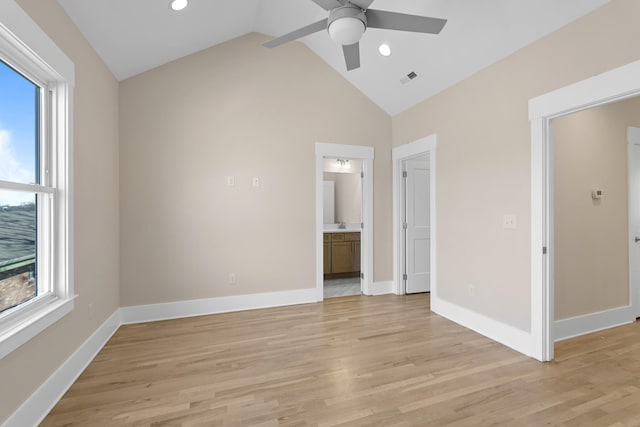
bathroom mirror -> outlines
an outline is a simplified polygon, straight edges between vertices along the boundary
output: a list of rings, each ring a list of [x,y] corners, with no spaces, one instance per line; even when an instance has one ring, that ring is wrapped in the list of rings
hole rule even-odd
[[[339,159],[324,159],[323,188],[323,217],[325,226],[340,225],[346,226],[358,224],[362,221],[362,182],[361,178],[362,166],[362,161]]]

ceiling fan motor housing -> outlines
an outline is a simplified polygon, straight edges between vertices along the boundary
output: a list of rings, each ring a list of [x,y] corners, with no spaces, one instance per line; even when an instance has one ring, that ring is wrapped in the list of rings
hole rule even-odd
[[[358,42],[367,27],[367,22],[365,12],[359,7],[347,3],[346,5],[330,10],[329,15],[327,29],[332,40],[343,45],[350,45]]]

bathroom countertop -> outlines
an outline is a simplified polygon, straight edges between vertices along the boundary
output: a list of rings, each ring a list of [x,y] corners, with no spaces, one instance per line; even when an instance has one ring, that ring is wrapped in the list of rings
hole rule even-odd
[[[348,228],[340,229],[336,228],[326,229],[323,230],[323,233],[336,233],[355,232],[361,232],[361,228],[350,227],[346,227]]]

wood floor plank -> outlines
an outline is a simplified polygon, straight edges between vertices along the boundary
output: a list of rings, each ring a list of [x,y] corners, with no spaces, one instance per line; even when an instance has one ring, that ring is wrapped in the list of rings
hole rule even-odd
[[[43,422],[43,426],[341,426],[367,426],[612,425],[640,425],[640,325],[633,324],[557,343],[555,361],[544,365],[430,312],[428,294],[407,296],[349,297],[331,299],[321,303],[122,326]]]

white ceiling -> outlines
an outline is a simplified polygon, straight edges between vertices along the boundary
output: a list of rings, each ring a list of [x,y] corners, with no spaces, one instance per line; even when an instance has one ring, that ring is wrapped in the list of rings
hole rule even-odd
[[[440,36],[374,29],[368,29],[361,41],[361,68],[347,73],[341,47],[333,44],[324,31],[301,39],[306,45],[389,114],[394,115],[435,94],[530,43],[605,4],[610,0],[376,0],[370,8],[449,19]],[[274,36],[278,36],[326,17],[326,12],[309,0],[191,0],[188,8],[180,12],[171,11],[166,0],[58,0],[117,78],[122,80],[184,56],[254,31]],[[394,52],[386,59],[377,53],[377,47],[384,42],[390,44]],[[400,83],[400,78],[414,70],[419,76],[406,85]]]

